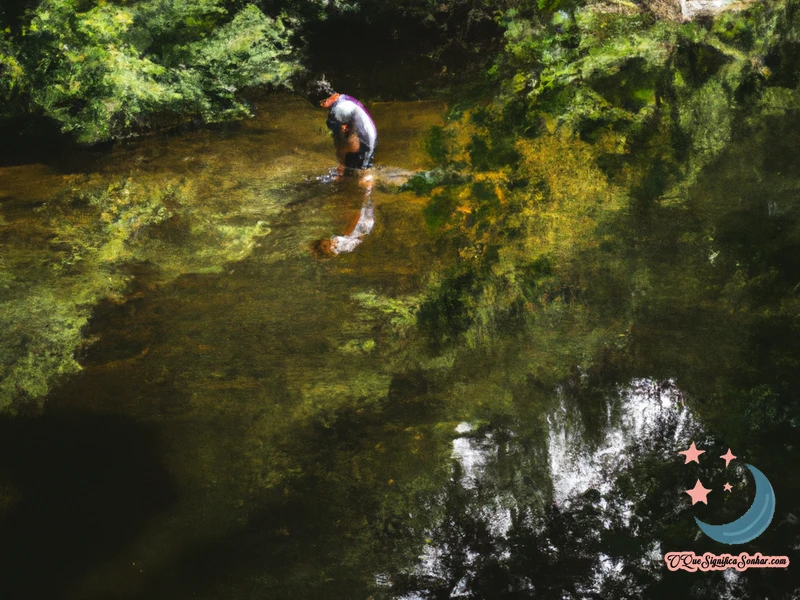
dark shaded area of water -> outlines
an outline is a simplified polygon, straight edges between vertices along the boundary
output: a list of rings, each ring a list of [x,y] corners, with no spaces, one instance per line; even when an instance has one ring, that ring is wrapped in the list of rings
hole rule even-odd
[[[2,586],[7,598],[56,598],[105,558],[127,546],[139,535],[153,516],[169,508],[176,501],[176,491],[161,461],[162,447],[154,429],[118,416],[106,416],[70,411],[35,419],[3,418],[0,422],[0,471],[4,485],[10,486],[21,499],[4,513],[0,526],[0,534],[7,543],[0,554]]]

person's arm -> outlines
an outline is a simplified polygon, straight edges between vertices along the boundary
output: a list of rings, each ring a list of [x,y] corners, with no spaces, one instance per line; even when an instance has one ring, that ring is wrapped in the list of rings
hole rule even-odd
[[[340,164],[344,164],[346,155],[359,152],[361,141],[356,124],[356,120],[358,113],[358,107],[349,97],[339,98],[332,106],[327,121],[327,126],[332,132],[336,153]]]
[[[337,123],[334,132],[334,143],[338,160],[340,164],[344,164],[346,155],[352,153],[358,152],[360,147],[360,140],[353,126],[347,123]]]

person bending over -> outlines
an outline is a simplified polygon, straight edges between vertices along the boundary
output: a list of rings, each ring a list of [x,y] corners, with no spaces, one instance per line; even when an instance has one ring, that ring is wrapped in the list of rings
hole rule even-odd
[[[363,204],[357,219],[353,219],[352,224],[344,235],[339,235],[317,241],[311,246],[317,254],[334,255],[351,252],[362,243],[364,237],[371,233],[375,222],[375,215],[371,195],[374,184],[373,175],[367,170],[371,168],[377,143],[377,129],[369,113],[357,99],[334,91],[331,85],[324,78],[313,83],[309,89],[309,99],[314,103],[329,109],[327,125],[332,134],[339,164],[338,171],[340,177],[348,171],[358,174],[358,185],[363,194]]]
[[[314,83],[312,87],[312,102],[318,101],[321,106],[329,109],[327,125],[332,134],[337,157],[341,169],[367,169],[372,166],[378,135],[373,119],[361,103],[353,97],[335,92],[329,82],[323,79]]]

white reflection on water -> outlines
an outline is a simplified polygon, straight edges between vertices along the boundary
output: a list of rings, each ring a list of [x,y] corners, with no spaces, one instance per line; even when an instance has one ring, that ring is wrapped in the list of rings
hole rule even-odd
[[[636,379],[608,399],[606,419],[599,438],[588,435],[577,405],[564,389],[558,389],[556,406],[547,417],[547,458],[552,487],[552,501],[562,510],[567,511],[576,499],[592,489],[602,493],[598,505],[603,525],[607,528],[615,521],[629,527],[634,505],[633,499],[613,498],[611,507],[604,496],[612,491],[616,480],[633,463],[631,454],[648,453],[669,460],[679,447],[687,447],[691,437],[697,437],[701,432],[700,426],[685,407],[682,394],[673,381],[659,382],[648,379]],[[491,468],[497,461],[502,446],[491,432],[481,433],[469,422],[462,422],[454,429],[458,436],[453,440],[452,454],[459,485],[477,497],[481,490],[494,489],[494,496],[487,501],[485,496],[466,509],[470,517],[482,523],[496,540],[505,540],[512,526],[512,510],[530,515],[530,507],[522,506],[512,492],[493,486]],[[420,581],[448,581],[447,560],[453,552],[463,553],[462,563],[469,569],[480,557],[468,549],[449,547],[447,543],[437,542],[435,533],[431,531],[426,534],[434,540],[425,547],[411,574]],[[600,553],[596,558],[588,587],[578,592],[594,598],[609,581],[625,578],[625,559]],[[662,556],[660,541],[654,539],[639,559],[640,565],[658,577]],[[452,586],[450,594],[452,598],[469,595],[469,577],[463,577]],[[379,587],[391,588],[391,578],[383,573],[376,578]],[[415,592],[394,597],[398,600],[416,600],[422,596]],[[501,562],[511,557],[507,549],[497,559]]]
[[[467,489],[474,489],[479,479],[483,473],[488,460],[497,456],[497,447],[492,438],[493,434],[489,433],[478,439],[464,435],[453,440],[452,456],[459,464],[463,472],[461,483]],[[462,422],[455,429],[456,433],[465,434],[470,433],[474,428],[468,423]]]
[[[635,505],[633,498],[614,498],[611,506],[606,496],[613,490],[616,479],[631,465],[632,458],[629,453],[646,452],[668,460],[676,453],[678,447],[687,447],[692,437],[699,435],[700,426],[685,406],[682,394],[673,381],[659,382],[648,379],[636,379],[620,391],[618,402],[608,404],[607,419],[608,426],[601,440],[592,447],[586,441],[586,432],[580,421],[571,418],[573,409],[565,395],[560,389],[558,408],[548,416],[549,441],[548,445],[553,488],[553,502],[567,510],[574,500],[592,488],[602,493],[598,504],[603,526],[609,530],[616,519],[634,534],[637,528],[630,525]],[[624,575],[625,560],[601,554],[595,558],[590,586],[580,591],[593,598],[611,581],[624,579],[629,587],[636,585]],[[641,567],[650,571],[655,578],[659,578],[663,561],[660,542],[654,539],[640,559]],[[644,589],[628,589],[632,593],[644,593]],[[613,417],[616,408],[617,418]]]
[[[570,405],[563,391],[559,389],[559,404],[556,410],[548,416],[550,469],[553,482],[553,500],[560,505],[568,506],[571,500],[591,489],[596,489],[604,494],[612,489],[614,482],[613,474],[629,464],[628,449],[649,446],[650,441],[666,434],[671,435],[676,447],[683,442],[687,443],[692,431],[697,431],[698,425],[684,405],[681,393],[671,380],[665,384],[646,379],[637,379],[621,391],[618,403],[619,417],[613,420],[613,404],[608,404],[608,427],[601,442],[594,448],[588,447],[586,430],[573,417],[574,407]],[[674,449],[662,446],[661,451],[665,458]],[[659,452],[655,446],[650,451]]]

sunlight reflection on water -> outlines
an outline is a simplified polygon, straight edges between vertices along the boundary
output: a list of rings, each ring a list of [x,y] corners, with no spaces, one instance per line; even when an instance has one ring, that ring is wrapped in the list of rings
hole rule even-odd
[[[548,465],[552,487],[552,502],[563,511],[569,511],[572,504],[590,490],[598,490],[600,496],[596,506],[601,512],[600,521],[607,530],[615,519],[626,527],[630,526],[634,504],[632,500],[614,498],[613,507],[605,497],[613,492],[616,479],[632,466],[632,454],[649,452],[665,461],[673,457],[675,447],[688,444],[690,438],[701,433],[701,426],[684,404],[683,395],[672,380],[664,382],[640,378],[621,388],[608,404],[606,426],[599,443],[591,444],[584,425],[573,417],[575,409],[563,388],[556,389],[557,406],[546,416]],[[479,494],[481,490],[490,490],[494,495],[477,510],[469,509],[470,516],[480,522],[495,540],[506,539],[514,525],[512,510],[523,515],[530,507],[519,505],[513,494],[493,487],[488,471],[502,453],[501,444],[491,432],[482,432],[474,423],[462,422],[455,427],[456,436],[452,443],[452,457],[460,486],[470,494]],[[445,541],[437,541],[433,530],[426,534],[434,539],[424,547],[412,575],[420,581],[447,581],[449,565],[462,563],[469,570],[480,557],[473,549],[453,547]],[[594,597],[610,581],[623,581],[627,560],[600,552],[594,560],[587,586],[576,588],[580,593]],[[649,570],[658,578],[657,570],[663,560],[660,540],[653,540],[647,544],[639,558],[639,568]],[[468,578],[464,577],[457,582],[449,594],[452,599],[471,595]],[[393,584],[390,576],[382,572],[374,579],[379,588],[390,590]],[[415,591],[391,597],[401,600],[417,600],[424,597]],[[494,558],[501,564],[511,558],[511,551],[507,548]],[[535,584],[528,579],[527,587],[534,590]],[[464,553],[459,559],[453,556],[458,553]],[[551,546],[552,553],[561,550]]]

